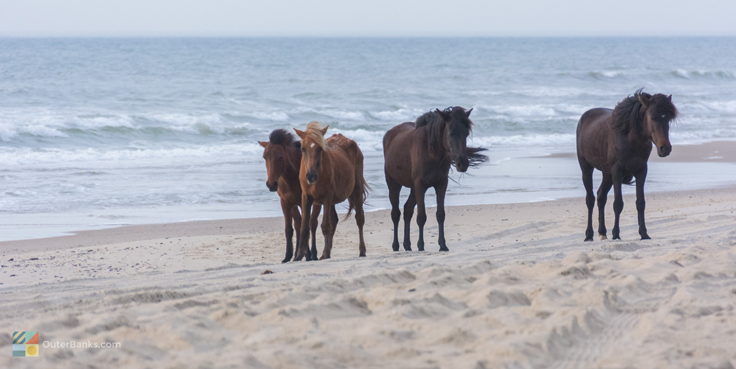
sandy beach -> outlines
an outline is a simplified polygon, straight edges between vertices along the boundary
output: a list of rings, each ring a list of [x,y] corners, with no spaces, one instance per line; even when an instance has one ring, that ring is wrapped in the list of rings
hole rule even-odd
[[[367,258],[358,258],[354,219],[339,222],[332,260],[282,264],[282,219],[272,218],[152,225],[88,232],[61,238],[0,243],[0,325],[9,330],[37,330],[46,341],[120,342],[120,348],[96,349],[42,348],[40,358],[19,360],[0,354],[0,366],[10,368],[290,368],[295,366],[318,368],[656,368],[733,368],[736,357],[736,188],[648,194],[648,226],[652,241],[638,241],[633,198],[628,194],[622,220],[622,241],[583,242],[585,210],[582,198],[535,203],[457,207],[448,209],[447,238],[450,253],[437,253],[435,218],[428,222],[428,252],[391,252],[391,221],[386,211],[368,213],[366,226]],[[10,335],[0,335],[0,350],[10,351]]]

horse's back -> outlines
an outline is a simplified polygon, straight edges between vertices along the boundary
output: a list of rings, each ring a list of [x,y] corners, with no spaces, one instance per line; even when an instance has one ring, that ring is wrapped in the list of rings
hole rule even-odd
[[[605,108],[595,108],[587,111],[582,115],[578,123],[576,133],[576,141],[577,155],[580,162],[586,162],[592,166],[601,169],[607,161],[608,143],[611,135],[610,122],[613,110]]]
[[[415,122],[406,122],[395,126],[387,131],[383,138],[383,142],[384,156],[386,156],[388,150],[392,145],[397,137],[403,136],[407,133],[413,131],[416,127]]]
[[[363,155],[357,143],[353,140],[344,136],[341,134],[337,133],[328,138],[326,142],[330,145],[340,148],[344,152],[351,158],[354,163],[360,163],[362,168],[363,159]]]

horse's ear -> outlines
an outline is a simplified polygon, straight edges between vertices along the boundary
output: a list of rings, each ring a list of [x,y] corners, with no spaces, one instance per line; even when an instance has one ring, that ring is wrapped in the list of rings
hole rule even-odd
[[[442,117],[442,118],[446,120],[449,119],[449,115],[446,112],[439,109],[437,109],[434,111]]]
[[[300,130],[296,128],[294,128],[294,130],[296,133],[300,138],[301,139],[305,139],[303,138],[307,135],[306,134],[305,132]]]
[[[650,102],[651,95],[647,93],[641,93],[638,95],[638,99],[643,106],[644,104],[644,107],[648,107]]]
[[[325,135],[329,127],[329,125],[328,125],[326,126],[325,126],[320,130],[323,136]]]
[[[269,143],[270,142],[259,141],[258,142],[263,148],[267,148]]]
[[[466,117],[469,117],[471,113],[473,110],[473,108],[471,108],[467,111],[466,112]]]
[[[669,97],[667,97],[669,102],[673,101],[672,100],[672,95],[671,94],[667,96]]]

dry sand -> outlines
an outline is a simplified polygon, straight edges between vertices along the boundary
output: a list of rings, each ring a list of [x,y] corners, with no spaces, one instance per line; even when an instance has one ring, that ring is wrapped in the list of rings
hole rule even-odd
[[[448,253],[436,253],[436,223],[431,209],[427,230],[427,252],[391,252],[391,221],[386,211],[368,213],[366,232],[368,257],[359,259],[354,219],[339,222],[332,261],[279,264],[283,254],[282,219],[271,218],[128,227],[52,239],[0,243],[0,324],[6,332],[0,339],[0,368],[579,368],[733,368],[736,363],[736,188],[704,191],[648,194],[648,226],[652,241],[638,241],[634,200],[628,195],[622,219],[622,240],[584,243],[585,209],[582,198],[538,203],[448,208],[447,231]],[[48,341],[121,342],[120,349],[42,349],[39,358],[10,358],[10,331],[37,330]]]

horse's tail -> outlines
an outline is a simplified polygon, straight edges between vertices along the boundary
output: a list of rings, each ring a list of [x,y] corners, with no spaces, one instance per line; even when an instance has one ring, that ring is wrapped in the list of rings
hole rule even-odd
[[[465,151],[469,161],[469,167],[474,167],[480,165],[488,160],[488,156],[480,153],[488,149],[479,147],[472,147],[468,146]]]
[[[627,185],[631,185],[635,184],[634,176],[632,175],[625,175],[622,180],[622,183]]]
[[[345,219],[346,219],[351,215],[353,210],[357,207],[362,208],[367,198],[370,187],[366,181],[363,174],[364,162],[364,158],[362,152],[358,146],[357,143],[353,142],[355,153],[355,187],[348,199],[349,205],[348,213],[346,214]]]

